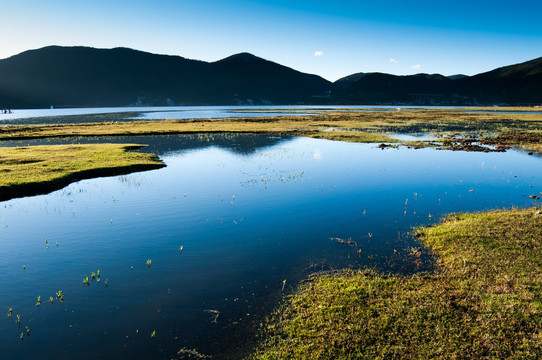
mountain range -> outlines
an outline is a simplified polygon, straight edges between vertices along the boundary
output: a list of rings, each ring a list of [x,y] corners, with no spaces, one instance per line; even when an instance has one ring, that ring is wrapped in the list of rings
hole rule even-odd
[[[523,63],[504,67],[472,76],[456,75],[447,77],[439,74],[421,74],[402,76],[379,73],[360,73],[349,75],[333,83],[316,75],[307,74],[247,53],[240,53],[215,62],[207,62],[188,59],[178,56],[158,55],[126,48],[100,49],[85,47],[70,47],[51,46],[39,49],[30,50],[0,61],[0,108],[73,107],[167,105],[335,104],[407,104],[474,105],[542,103],[542,57]]]

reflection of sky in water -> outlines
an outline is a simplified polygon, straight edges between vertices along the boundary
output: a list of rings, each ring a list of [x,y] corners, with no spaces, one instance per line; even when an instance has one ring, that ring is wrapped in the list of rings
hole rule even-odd
[[[155,115],[144,115],[148,119],[155,119],[154,116],[158,119],[162,119],[161,112],[175,113],[182,118],[189,118],[200,117],[207,118],[211,115],[216,116],[223,116],[223,114],[231,114],[236,111],[264,111],[278,109],[289,109],[293,110],[308,109],[320,109],[324,110],[341,109],[363,109],[372,108],[393,109],[396,107],[390,106],[358,106],[304,105],[270,105],[268,106],[183,106],[161,107],[120,107],[98,108],[65,108],[43,109],[16,109],[10,114],[4,114],[0,113],[0,120],[10,120],[26,118],[41,117],[69,116],[80,115],[118,113],[131,113],[136,112],[152,114]]]
[[[217,110],[206,110],[198,111],[185,110],[181,111],[148,112],[142,113],[138,116],[131,119],[159,120],[174,119],[189,119],[222,118],[243,118],[248,117],[252,118],[257,117],[282,116],[287,116],[298,115],[296,116],[312,115],[304,112],[291,113],[287,112],[282,113],[268,112],[264,112],[260,113],[256,112],[236,112]]]
[[[0,203],[0,309],[12,308],[32,330],[31,337],[21,344],[16,323],[4,315],[0,316],[0,347],[9,359],[46,358],[96,358],[100,353],[106,358],[171,358],[180,347],[195,348],[204,353],[219,353],[225,348],[235,348],[246,327],[275,305],[285,278],[289,289],[310,271],[343,267],[373,266],[384,271],[416,272],[407,248],[416,244],[407,234],[413,226],[429,224],[448,212],[469,211],[536,204],[527,196],[542,191],[540,159],[513,150],[506,153],[470,153],[432,150],[378,149],[372,144],[354,144],[302,138],[275,139],[263,137],[248,147],[249,138],[222,138],[221,147],[210,144],[194,146],[187,143],[162,153],[167,168],[128,175],[82,181],[48,195],[17,199]],[[35,306],[37,296],[46,299],[60,289],[65,293],[65,302]],[[82,279],[99,269],[109,288],[93,281],[89,287],[82,284]],[[333,238],[351,239],[359,245],[355,248],[329,240]],[[216,325],[207,310],[221,311]],[[154,342],[149,337],[154,329],[158,336]],[[150,270],[145,265],[147,258],[153,260]]]
[[[351,105],[338,106],[334,105],[271,105],[267,106],[184,106],[162,107],[121,107],[99,108],[65,108],[43,109],[16,109],[10,114],[0,113],[0,123],[11,123],[15,124],[29,122],[37,124],[55,123],[58,119],[54,118],[62,118],[62,122],[108,121],[108,118],[98,117],[100,115],[117,114],[112,118],[116,121],[124,119],[137,119],[152,120],[175,119],[247,117],[254,117],[288,115],[307,115],[311,114],[310,110],[319,111],[371,111],[375,109],[397,111],[397,106]],[[431,106],[405,106],[398,109],[431,109]],[[488,111],[472,111],[482,113],[495,113],[489,109]],[[499,112],[500,113],[526,113],[519,111]],[[457,107],[437,107],[441,109],[453,109]],[[89,119],[82,119],[86,114]],[[274,112],[280,108],[281,112]],[[528,112],[532,114],[541,112]],[[266,110],[265,114],[259,113]],[[122,113],[127,113],[123,118]]]

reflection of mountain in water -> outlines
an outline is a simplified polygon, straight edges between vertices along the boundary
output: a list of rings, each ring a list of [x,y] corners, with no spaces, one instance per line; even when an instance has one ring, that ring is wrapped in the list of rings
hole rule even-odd
[[[160,156],[167,153],[191,150],[201,149],[212,146],[216,146],[235,153],[248,155],[264,148],[272,146],[288,139],[290,137],[284,137],[268,135],[221,133],[219,134],[193,134],[171,135],[143,136],[88,137],[67,138],[53,139],[39,139],[15,141],[4,141],[0,142],[0,147],[17,146],[49,145],[72,144],[105,143],[126,143],[145,144],[147,146],[139,151],[145,152],[154,153]]]

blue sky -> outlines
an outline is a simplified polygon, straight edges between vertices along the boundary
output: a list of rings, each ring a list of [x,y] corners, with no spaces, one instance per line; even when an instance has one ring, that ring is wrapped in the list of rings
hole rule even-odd
[[[454,1],[365,1],[333,0],[323,1],[267,0],[201,0],[197,1],[169,0],[105,0],[82,1],[72,0],[0,0],[0,58],[5,58],[26,50],[51,45],[79,45],[103,48],[122,47],[207,61],[215,61],[239,52],[248,52],[304,72],[317,74],[331,81],[356,72],[384,72],[401,75],[420,73],[463,74],[471,75],[542,56],[542,0],[515,1],[458,0]]]

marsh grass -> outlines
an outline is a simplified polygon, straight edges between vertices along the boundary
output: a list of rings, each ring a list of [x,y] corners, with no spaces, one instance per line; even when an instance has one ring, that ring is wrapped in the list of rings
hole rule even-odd
[[[395,143],[399,141],[388,136],[376,133],[370,133],[358,131],[346,131],[317,131],[310,133],[306,133],[306,136],[314,138],[319,138],[337,141],[349,142],[366,143]]]
[[[489,133],[502,132],[507,130],[538,131],[542,128],[542,114],[530,113],[505,114],[500,112],[488,113],[468,113],[441,109],[439,110],[414,110],[395,112],[386,111],[378,112],[330,112],[313,116],[291,116],[260,118],[243,118],[143,121],[48,125],[20,126],[0,126],[0,140],[75,136],[140,135],[216,132],[270,133],[279,134],[300,135],[323,131],[322,137],[338,135],[324,130],[334,127],[343,131],[372,132],[392,131],[407,132],[450,132],[455,131],[466,132]]]
[[[366,111],[332,111],[322,112],[316,115],[284,116],[274,117],[144,121],[110,122],[46,125],[18,126],[0,126],[0,140],[17,140],[39,138],[109,136],[152,135],[204,133],[245,133],[302,136],[341,141],[375,143],[398,143],[397,140],[383,134],[387,132],[414,133],[430,132],[437,135],[448,135],[446,139],[442,138],[432,141],[424,141],[414,145],[407,142],[402,142],[405,146],[422,147],[436,147],[442,149],[474,151],[491,151],[487,148],[478,145],[495,145],[535,147],[542,145],[542,114],[534,112],[512,113],[505,113],[506,109],[496,108],[476,109],[490,112],[467,112],[463,109],[437,109],[403,109],[399,111],[382,110],[370,112]],[[478,137],[475,145],[464,143],[464,136],[474,134]]]
[[[450,215],[438,226],[419,229],[417,235],[435,254],[439,269],[436,273],[411,276],[383,275],[370,270],[344,272],[317,276],[311,281],[300,286],[270,318],[264,328],[262,346],[253,359],[422,359],[429,358],[462,359],[495,358],[536,359],[542,356],[542,237],[542,215],[535,209],[470,214]]]
[[[64,145],[21,147],[0,147],[0,200],[5,200],[14,197],[43,193],[58,189],[74,181],[94,176],[117,175],[124,174],[138,170],[158,168],[165,165],[154,155],[129,151],[141,147],[141,145],[119,144],[96,144],[94,145]]]

